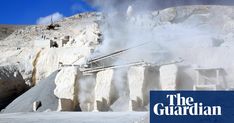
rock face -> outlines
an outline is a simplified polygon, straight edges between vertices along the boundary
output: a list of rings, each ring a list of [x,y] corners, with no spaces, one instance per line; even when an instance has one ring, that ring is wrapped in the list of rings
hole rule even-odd
[[[0,110],[4,108],[12,101],[17,97],[26,91],[29,87],[26,85],[24,80],[17,67],[13,65],[11,66],[0,66]]]
[[[101,43],[102,39],[102,35],[99,25],[97,23],[93,23],[91,24],[86,26],[76,38],[75,36],[75,40],[72,42],[70,42],[69,41],[70,45],[75,46],[83,46],[94,47]]]
[[[47,77],[48,76],[54,71],[58,69],[59,69],[59,63],[67,65],[66,64],[70,65],[73,64],[81,64],[85,62],[85,56],[89,55],[90,53],[90,48],[88,47],[81,47],[79,48],[61,48],[55,49],[57,48],[46,49],[42,50],[35,61],[35,81],[36,83],[40,80]]]
[[[39,101],[41,102],[41,106],[39,107],[38,107],[37,111],[45,111],[47,110],[56,111],[58,106],[58,98],[54,95],[55,83],[55,79],[58,72],[59,71],[56,71],[47,78],[43,80],[38,84],[22,95],[17,98],[4,109],[3,113],[7,113],[22,112],[32,112],[33,110],[33,106],[34,102]]]

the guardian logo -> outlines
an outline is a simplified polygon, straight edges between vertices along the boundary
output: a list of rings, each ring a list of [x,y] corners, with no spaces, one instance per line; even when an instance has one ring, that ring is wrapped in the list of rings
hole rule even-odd
[[[168,100],[169,104],[170,105],[162,104],[164,103],[159,103],[155,104],[153,110],[155,114],[156,115],[160,116],[165,115],[181,115],[179,116],[186,115],[202,115],[207,116],[218,115],[222,115],[222,107],[220,106],[207,106],[202,102],[196,102],[193,97],[184,97],[179,93],[175,94],[169,94],[164,97]]]
[[[151,91],[150,94],[150,123],[172,123],[170,122],[177,123],[234,123],[234,91]]]

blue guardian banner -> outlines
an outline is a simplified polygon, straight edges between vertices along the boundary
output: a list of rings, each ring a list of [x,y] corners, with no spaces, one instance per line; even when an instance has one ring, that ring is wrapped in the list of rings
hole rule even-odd
[[[205,123],[234,123],[234,91],[151,91],[150,94],[150,123]]]

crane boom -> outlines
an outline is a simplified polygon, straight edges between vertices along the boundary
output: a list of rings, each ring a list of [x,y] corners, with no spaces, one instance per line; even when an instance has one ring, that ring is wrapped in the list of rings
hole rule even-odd
[[[98,57],[92,59],[88,61],[88,64],[94,63],[108,58],[116,56],[124,52],[134,49],[147,44],[149,42],[145,42],[139,45],[128,48],[121,50],[116,51],[112,53]]]

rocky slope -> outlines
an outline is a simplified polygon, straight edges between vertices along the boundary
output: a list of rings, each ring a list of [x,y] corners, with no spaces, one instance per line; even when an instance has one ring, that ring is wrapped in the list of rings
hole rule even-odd
[[[13,33],[17,30],[22,29],[27,26],[18,25],[20,26],[12,25],[0,25],[0,40],[3,40],[4,39]]]
[[[60,62],[67,64],[77,63],[84,62],[84,58],[89,54],[91,49],[95,46],[97,40],[97,36],[96,31],[98,31],[98,27],[97,23],[99,19],[99,15],[95,13],[88,13],[84,14],[76,15],[72,17],[67,18],[57,23],[62,26],[55,30],[46,30],[46,25],[38,25],[26,26],[23,28],[17,28],[13,26],[5,26],[1,26],[3,31],[7,27],[7,34],[1,35],[0,45],[0,49],[2,53],[0,55],[0,66],[1,64],[0,70],[3,73],[0,75],[1,81],[1,88],[0,90],[5,92],[0,94],[1,100],[1,105],[0,109],[4,108],[8,104],[14,99],[26,90],[25,88],[31,87],[41,80],[47,77],[52,73],[57,70]],[[57,48],[50,48],[42,49],[39,47],[34,46],[35,40],[42,39],[42,35],[49,39],[54,39],[55,36],[58,39],[65,36],[69,36],[77,39],[69,43],[68,47]],[[25,110],[21,110],[22,107],[16,110],[21,111],[31,111],[31,107],[25,107]],[[5,69],[9,67],[7,66],[13,66],[17,70]],[[34,97],[36,98],[39,92],[36,92]],[[22,87],[17,83],[20,83],[26,87]],[[12,112],[11,108],[5,112]],[[18,75],[19,74],[21,78],[14,78],[19,76]],[[29,103],[33,103],[33,100],[28,102]],[[52,109],[57,110],[56,106]],[[18,73],[16,77],[12,76]],[[9,75],[6,78],[5,74]],[[17,104],[16,102],[11,105]],[[53,84],[54,80],[51,80]],[[27,92],[29,93],[33,91]],[[3,83],[10,83],[6,84]]]
[[[84,31],[85,27],[86,29],[88,25],[92,25],[93,24],[98,23],[100,15],[95,13],[84,13],[86,14],[81,14],[66,18],[60,21],[56,22],[56,24],[58,24],[62,27],[59,27],[55,30],[48,30],[46,29],[48,25],[32,25],[26,26],[23,28],[19,28],[14,31],[15,32],[10,31],[8,31],[12,33],[7,37],[3,39],[2,40],[0,44],[3,45],[5,46],[3,47],[31,47],[34,45],[34,41],[38,39],[41,39],[42,36],[44,36],[49,39],[53,39],[55,37],[59,39],[64,36],[66,36],[68,35],[72,37],[76,37],[77,36]],[[1,29],[4,30],[4,28]]]

